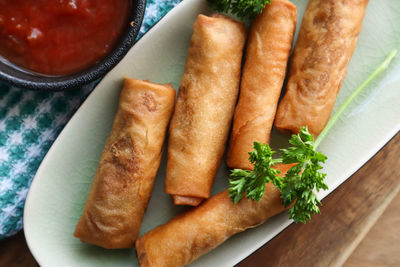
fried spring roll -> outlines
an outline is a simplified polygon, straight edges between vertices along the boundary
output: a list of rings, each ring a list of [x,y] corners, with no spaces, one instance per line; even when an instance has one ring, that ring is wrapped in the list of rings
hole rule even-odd
[[[221,161],[229,132],[231,122],[238,93],[242,54],[246,36],[246,31],[243,23],[221,15],[214,15],[210,17],[199,15],[193,26],[193,33],[186,61],[186,66],[181,82],[175,110],[171,121],[168,148],[168,156],[165,187],[165,191],[173,197],[175,204],[197,205],[205,198],[209,197],[212,184]]]
[[[264,196],[259,202],[250,200],[246,198],[242,199],[238,204],[234,205],[228,195],[228,191],[224,190],[207,200],[198,207],[177,216],[165,224],[158,227],[145,234],[136,241],[136,248],[137,254],[141,267],[174,267],[187,265],[216,247],[235,234],[260,225],[268,219],[284,210],[280,196],[280,191],[270,183],[267,183]],[[275,167],[284,175],[293,164],[287,165],[280,164]]]
[[[291,48],[296,27],[296,20],[297,10],[295,5],[287,0],[273,0],[271,5],[267,5],[261,14],[253,21],[249,35],[246,53],[246,59],[243,71],[241,84],[239,101],[235,111],[233,126],[226,161],[227,165],[232,168],[251,169],[253,165],[248,161],[249,156],[248,152],[252,151],[254,141],[265,143],[269,143],[270,134],[275,116],[277,106],[286,72],[287,64]]]
[[[306,9],[295,50],[289,74],[286,94],[279,105],[274,125],[281,131],[298,133],[302,126],[307,126],[312,134],[317,135],[322,131],[329,119],[338,93],[346,74],[348,64],[354,51],[361,28],[368,0],[310,0]]]
[[[148,204],[153,187],[157,171],[159,167],[162,153],[162,147],[165,137],[168,123],[174,107],[175,91],[170,84],[161,85],[134,79],[126,79],[120,95],[118,112],[115,117],[111,133],[106,142],[97,170],[91,190],[82,215],[76,227],[74,235],[84,242],[94,244],[106,248],[128,248],[133,246],[138,234],[142,219]]]

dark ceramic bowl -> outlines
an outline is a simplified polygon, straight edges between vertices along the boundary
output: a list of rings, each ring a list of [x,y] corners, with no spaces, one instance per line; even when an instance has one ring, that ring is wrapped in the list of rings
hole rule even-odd
[[[103,76],[115,66],[126,54],[133,45],[139,32],[144,15],[146,0],[132,0],[132,4],[129,18],[133,20],[133,26],[128,25],[121,35],[120,39],[112,50],[102,59],[93,65],[85,69],[74,74],[58,76],[50,76],[34,73],[30,73],[6,63],[0,60],[0,79],[14,86],[19,87],[36,90],[42,90],[57,91],[78,88],[95,80]]]

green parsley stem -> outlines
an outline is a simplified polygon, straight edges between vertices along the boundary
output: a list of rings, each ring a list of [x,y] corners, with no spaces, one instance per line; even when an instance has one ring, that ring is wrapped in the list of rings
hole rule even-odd
[[[278,158],[276,159],[272,159],[272,160],[271,163],[272,161],[272,166],[278,164],[283,163],[283,162],[282,158]]]
[[[350,96],[342,105],[339,109],[331,118],[328,122],[326,126],[320,134],[316,139],[314,145],[315,150],[327,134],[332,127],[343,112],[353,101],[368,85],[384,71],[387,69],[390,63],[397,53],[395,48],[386,58],[369,76]]]

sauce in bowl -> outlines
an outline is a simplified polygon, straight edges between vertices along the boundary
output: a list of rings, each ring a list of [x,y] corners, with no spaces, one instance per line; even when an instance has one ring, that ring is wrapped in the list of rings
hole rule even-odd
[[[120,35],[128,23],[128,17],[131,1],[127,0],[0,0],[0,56],[20,67],[39,73],[50,75],[60,75],[71,74],[82,70],[100,60],[110,51],[118,40]]]

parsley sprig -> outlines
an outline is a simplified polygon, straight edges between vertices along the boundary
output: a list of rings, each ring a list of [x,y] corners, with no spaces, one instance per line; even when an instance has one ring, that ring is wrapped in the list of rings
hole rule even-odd
[[[318,205],[322,205],[321,204],[313,190],[328,189],[327,184],[323,181],[327,174],[319,172],[322,168],[321,163],[325,163],[327,157],[320,152],[315,151],[314,146],[314,137],[309,133],[307,127],[302,127],[298,135],[293,135],[289,141],[292,146],[287,149],[281,149],[283,163],[297,163],[286,174],[281,187],[277,186],[281,193],[282,201],[285,207],[288,207],[295,203],[289,210],[290,218],[297,222],[305,223],[311,219],[311,214],[319,214],[320,212]]]
[[[254,171],[238,169],[232,170],[229,181],[230,187],[228,191],[230,197],[236,205],[242,198],[244,192],[246,197],[258,201],[262,198],[265,190],[265,183],[271,182],[277,186],[281,186],[281,177],[277,176],[280,172],[278,170],[270,168],[274,165],[282,161],[279,159],[273,159],[272,156],[275,152],[267,145],[256,142],[254,142],[254,150],[250,154],[249,160],[254,166]]]
[[[270,182],[276,186],[281,192],[281,196],[284,206],[287,207],[293,206],[289,210],[290,218],[297,222],[305,222],[310,220],[312,214],[319,213],[318,205],[321,204],[318,199],[313,190],[328,189],[327,185],[323,181],[326,175],[318,170],[322,169],[320,163],[324,163],[327,157],[320,152],[316,152],[314,148],[314,139],[305,126],[297,135],[293,135],[289,141],[292,146],[287,149],[281,149],[281,158],[273,159],[272,155],[276,153],[266,144],[254,142],[253,150],[250,154],[249,160],[254,166],[254,171],[237,169],[232,170],[229,182],[231,187],[228,189],[229,195],[235,204],[241,200],[244,194],[248,199],[259,201],[263,196],[265,189],[265,183]],[[278,163],[297,163],[286,173],[285,177],[278,176],[281,172],[270,167]]]
[[[243,19],[249,19],[253,18],[257,15],[260,14],[266,5],[272,2],[269,0],[208,0],[210,7],[215,10],[219,12],[229,13]]]
[[[311,219],[311,215],[321,213],[318,206],[322,204],[318,199],[314,191],[325,190],[329,188],[324,181],[326,174],[319,171],[322,169],[321,163],[325,163],[327,157],[316,149],[342,113],[363,90],[380,74],[387,69],[392,59],[396,56],[397,50],[393,50],[389,55],[378,67],[350,96],[332,117],[324,129],[315,141],[313,137],[308,131],[307,127],[302,127],[299,134],[291,136],[289,142],[292,146],[286,149],[281,149],[281,157],[276,159],[273,158],[274,151],[266,144],[254,142],[253,151],[249,153],[249,160],[254,166],[254,171],[237,169],[232,170],[229,181],[230,187],[228,190],[230,197],[235,204],[239,202],[245,194],[248,199],[259,201],[263,196],[265,189],[265,183],[270,182],[280,190],[283,205],[290,208],[289,210],[290,218],[297,222],[305,223]],[[270,167],[278,163],[285,163],[283,164],[295,163],[295,165],[288,170],[284,177],[279,176],[279,171]]]

